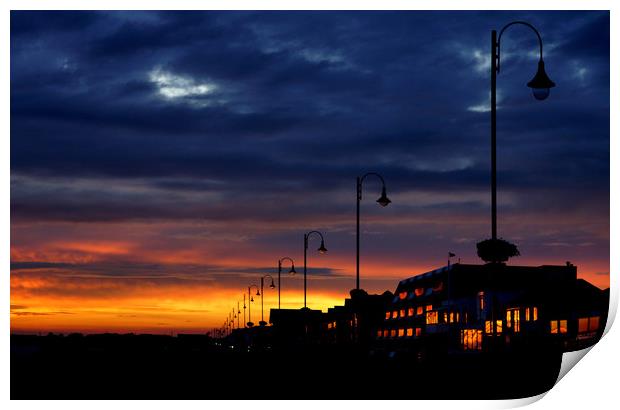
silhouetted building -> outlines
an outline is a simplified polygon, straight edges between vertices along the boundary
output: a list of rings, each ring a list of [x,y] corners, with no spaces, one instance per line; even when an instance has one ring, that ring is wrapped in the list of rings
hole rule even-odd
[[[606,321],[608,306],[608,294],[576,276],[576,267],[568,263],[564,266],[549,266],[529,267],[498,264],[475,265],[455,264],[412,277],[401,281],[390,304],[384,310],[383,324],[375,329],[376,349],[392,353],[412,353],[422,357],[436,355],[482,352],[508,352],[518,350],[549,348],[567,351],[591,345],[601,336]]]

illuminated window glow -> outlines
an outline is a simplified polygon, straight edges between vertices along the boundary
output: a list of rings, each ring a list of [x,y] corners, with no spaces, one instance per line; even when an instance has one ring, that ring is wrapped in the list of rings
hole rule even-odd
[[[492,326],[492,322],[490,321],[486,321],[485,324],[485,333],[488,334],[492,334],[493,332]]]
[[[533,321],[537,321],[538,317],[538,311],[537,307],[533,307],[532,310],[532,319]]]
[[[420,328],[415,328],[415,335],[416,337],[420,337],[422,333],[422,329]]]
[[[434,311],[428,311],[426,314],[426,324],[437,324],[438,322],[438,312]]]
[[[496,320],[496,333],[501,335],[503,328],[502,324],[503,326],[502,320]]]
[[[413,335],[413,328],[407,328],[407,332],[406,333],[407,337],[412,337]]]
[[[392,337],[396,337],[396,330],[394,329],[393,328],[390,332],[390,336]]]
[[[391,312],[389,311],[388,310],[385,314],[385,319],[387,319],[385,320],[390,319],[391,316]]]
[[[400,312],[400,316],[401,318],[406,316],[405,311],[405,309],[401,309]]]
[[[402,329],[398,329],[398,337],[403,337],[405,334],[405,329],[401,328]]]
[[[422,306],[418,306],[416,310],[416,315],[422,315],[424,312],[424,310]]]
[[[414,311],[413,307],[409,307],[407,311],[407,315],[409,316],[413,316],[414,315]]]
[[[416,288],[414,291],[415,296],[417,296],[418,297],[423,295],[424,293],[424,288]]]
[[[426,311],[429,311],[433,309],[433,306],[430,304],[426,306]]]
[[[396,310],[392,312],[392,318],[394,319],[398,318],[398,310],[397,312]]]
[[[464,350],[482,350],[482,331],[477,329],[462,329],[461,332],[461,345]]]
[[[530,308],[528,307],[526,308],[525,309],[525,321],[530,321]]]
[[[514,327],[514,332],[520,332],[520,312],[519,308],[512,308],[506,310],[506,327],[509,328]]]
[[[567,320],[551,320],[550,323],[550,333],[553,334],[566,334],[568,330],[567,325]]]
[[[408,292],[404,291],[399,293],[399,299],[403,300],[407,298]]]

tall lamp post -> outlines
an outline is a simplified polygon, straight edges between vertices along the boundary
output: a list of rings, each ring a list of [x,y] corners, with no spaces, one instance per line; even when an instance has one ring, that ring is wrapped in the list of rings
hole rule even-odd
[[[271,280],[271,284],[268,286],[272,289],[276,288],[275,287],[274,281],[272,276],[268,274],[261,276],[260,294],[261,298],[261,320],[259,323],[260,326],[264,326],[267,324],[264,320],[264,279],[268,276]]]
[[[259,296],[260,294],[258,286],[254,284],[248,286],[248,319],[247,326],[252,328],[253,324],[251,320],[251,304],[254,300],[251,293],[251,290],[253,287],[257,289],[257,291],[256,295]]]
[[[307,256],[308,242],[309,238],[312,234],[316,234],[320,236],[321,240],[320,247],[316,250],[320,253],[323,254],[327,252],[324,243],[324,238],[322,233],[318,231],[310,231],[304,235],[304,309],[308,308],[307,307]]]
[[[362,197],[362,185],[365,178],[372,175],[378,177],[382,183],[382,192],[380,197],[375,201],[384,208],[392,202],[386,195],[386,187],[384,179],[381,175],[375,172],[369,172],[361,177],[357,177],[357,196],[356,231],[356,289],[360,290],[360,204]]]
[[[278,310],[280,310],[281,306],[281,280],[282,262],[286,260],[290,261],[291,263],[291,269],[289,270],[289,274],[293,275],[297,273],[296,272],[293,259],[289,257],[284,257],[278,260],[278,285],[277,283],[278,291]]]
[[[538,100],[543,100],[547,98],[550,92],[550,88],[555,87],[555,83],[549,79],[544,69],[543,52],[543,45],[541,36],[534,26],[529,23],[522,21],[514,21],[502,27],[498,36],[495,30],[492,31],[491,80],[491,170],[492,175],[491,179],[492,191],[492,238],[494,242],[497,238],[497,208],[496,193],[497,189],[496,178],[496,79],[497,75],[500,71],[500,45],[502,35],[507,28],[516,25],[523,25],[530,28],[536,35],[538,39],[540,53],[537,72],[533,78],[526,85],[532,89],[534,97]]]

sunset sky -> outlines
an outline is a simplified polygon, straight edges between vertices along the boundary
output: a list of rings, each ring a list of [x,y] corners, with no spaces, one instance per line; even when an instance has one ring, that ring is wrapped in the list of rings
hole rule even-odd
[[[316,253],[320,241],[312,237],[308,259],[308,307],[324,309],[341,303],[355,285],[355,177],[371,170],[383,174],[392,204],[383,209],[375,203],[382,189],[377,179],[366,179],[362,207],[362,287],[370,292],[393,291],[401,279],[445,265],[449,250],[465,263],[477,263],[476,242],[490,237],[490,118],[489,111],[490,31],[516,19],[532,22],[542,33],[547,73],[557,84],[545,102],[535,101],[526,85],[536,72],[537,39],[526,27],[511,27],[502,38],[502,70],[498,77],[498,235],[517,244],[522,254],[509,263],[523,265],[575,263],[581,277],[604,289],[609,285],[609,14],[605,12],[11,12],[11,330],[15,332],[204,332],[221,325],[251,283],[259,283],[261,274],[276,275],[278,258],[292,256],[300,275],[282,277],[283,308],[303,307],[303,233],[313,229],[323,231],[328,254]],[[277,291],[265,291],[265,312],[277,305]],[[252,304],[252,319],[259,320],[260,303]]]

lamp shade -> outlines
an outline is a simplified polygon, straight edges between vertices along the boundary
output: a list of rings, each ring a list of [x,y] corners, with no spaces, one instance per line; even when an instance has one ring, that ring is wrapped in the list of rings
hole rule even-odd
[[[391,203],[391,200],[387,197],[386,193],[386,189],[387,188],[383,187],[381,196],[376,202],[380,204],[383,208]]]
[[[535,98],[539,100],[543,100],[547,98],[549,94],[551,88],[555,87],[556,84],[549,78],[545,71],[544,65],[544,61],[540,60],[538,63],[538,68],[537,72],[533,78],[527,84],[528,87],[532,88],[533,93]]]
[[[325,249],[324,241],[322,239],[320,247],[319,246],[318,251],[322,254],[326,253],[327,251],[326,247]]]

